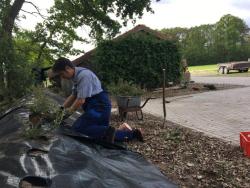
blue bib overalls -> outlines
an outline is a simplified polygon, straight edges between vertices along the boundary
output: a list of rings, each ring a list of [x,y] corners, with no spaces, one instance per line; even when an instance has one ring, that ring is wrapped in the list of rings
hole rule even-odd
[[[74,130],[95,138],[101,138],[104,136],[105,132],[109,125],[109,123],[111,112],[111,104],[106,91],[102,91],[102,92],[94,96],[85,99],[85,103],[82,106],[82,110],[83,108],[84,112],[76,121],[73,125]]]
[[[75,121],[73,125],[73,129],[76,131],[97,139],[102,139],[105,135],[105,133],[108,127],[110,122],[111,110],[111,103],[107,92],[105,90],[91,97],[85,98],[85,102],[82,106],[84,113]],[[129,131],[117,130],[115,136],[115,140],[118,141],[123,141],[127,138],[129,140],[133,138],[133,134],[132,131]]]

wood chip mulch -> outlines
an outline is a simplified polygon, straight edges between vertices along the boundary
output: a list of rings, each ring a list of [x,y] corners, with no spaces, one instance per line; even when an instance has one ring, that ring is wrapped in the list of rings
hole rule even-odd
[[[129,149],[140,153],[148,160],[158,167],[164,175],[181,187],[186,188],[195,188],[199,187],[216,188],[234,188],[239,187],[246,188],[250,188],[250,158],[245,157],[239,146],[235,146],[216,138],[212,138],[203,134],[170,122],[166,122],[165,126],[163,126],[163,120],[148,114],[144,114],[144,121],[137,121],[135,114],[129,113],[128,117],[126,122],[134,128],[142,128],[144,132],[145,143],[142,143],[133,141],[128,143]],[[113,113],[111,123],[113,126],[118,127],[121,123],[117,113]]]

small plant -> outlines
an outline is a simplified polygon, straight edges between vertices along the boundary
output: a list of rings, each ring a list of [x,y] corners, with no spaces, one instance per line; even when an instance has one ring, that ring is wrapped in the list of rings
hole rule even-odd
[[[41,119],[34,124],[34,122],[31,122],[30,118],[29,117],[29,121],[25,121],[21,122],[24,124],[24,130],[22,134],[25,138],[30,139],[36,139],[49,135],[51,131],[52,131],[58,127],[59,127],[63,119],[64,113],[65,115],[64,111],[60,110],[58,110],[54,116],[54,120],[49,123],[49,128],[48,126],[45,130],[42,125],[43,121],[43,119]]]
[[[36,114],[41,116],[41,117],[50,119],[52,118],[51,116],[56,113],[57,106],[56,106],[54,102],[45,95],[43,90],[41,89],[43,88],[34,88],[33,91],[33,96],[32,100],[30,104],[28,104],[28,107],[31,113],[32,114]]]
[[[30,139],[36,139],[45,135],[45,133],[43,129],[39,127],[35,127],[31,128],[26,126],[26,127],[23,133],[22,134],[25,138]]]
[[[29,117],[29,121],[23,123],[25,126],[23,134],[23,136],[29,139],[35,139],[50,133],[53,130],[58,127],[61,123],[63,119],[64,113],[55,103],[54,101],[53,101],[45,95],[43,90],[41,89],[43,88],[36,88],[33,90],[33,94],[31,102],[27,105],[27,106],[30,112]],[[49,125],[49,127],[45,128],[43,128],[44,123],[45,125]]]
[[[181,132],[182,131],[178,128],[171,130],[168,132],[166,132],[165,137],[166,140],[169,140],[177,143],[181,141],[182,137]]]
[[[54,120],[50,123],[53,123],[51,125],[51,129],[55,129],[55,128],[59,127],[63,120],[63,118],[65,114],[65,112],[64,111],[59,109],[56,113]]]
[[[117,83],[113,83],[108,86],[108,90],[112,95],[117,96],[140,96],[145,92],[140,87],[130,82],[125,81],[121,79],[119,79]]]

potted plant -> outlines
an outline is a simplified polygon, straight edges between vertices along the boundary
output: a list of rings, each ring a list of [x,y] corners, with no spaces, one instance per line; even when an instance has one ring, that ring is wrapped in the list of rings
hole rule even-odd
[[[125,81],[121,79],[115,84],[115,83],[110,84],[108,88],[109,92],[116,98],[117,104],[119,108],[136,107],[140,107],[141,101],[141,97],[144,91],[138,86],[137,85],[130,82]]]

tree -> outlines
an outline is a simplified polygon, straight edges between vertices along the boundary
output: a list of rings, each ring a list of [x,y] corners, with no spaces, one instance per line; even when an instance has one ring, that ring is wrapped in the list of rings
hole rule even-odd
[[[36,34],[34,31],[22,30],[18,30],[15,34],[13,38],[14,48],[16,53],[25,57],[26,59],[26,61],[24,61],[30,65],[31,66],[32,65],[33,67],[38,66],[47,67],[45,66],[50,66],[50,60],[51,62],[53,58],[49,49],[45,47],[41,50],[41,46],[39,43],[35,42],[32,40]],[[39,63],[37,63],[38,57],[39,55],[40,57]],[[42,54],[41,56],[41,52],[42,50]]]
[[[12,33],[14,26],[15,19],[16,19],[21,8],[24,2],[24,0],[14,1],[14,2],[11,7],[11,4],[10,6],[11,0],[4,0],[0,2],[0,85],[3,86],[3,85],[7,86],[5,81],[5,84],[4,81],[4,75],[5,75],[8,68],[6,66],[11,63],[13,54],[12,45]]]
[[[245,47],[244,48],[245,43],[245,39],[248,31],[248,27],[247,26],[242,19],[238,18],[229,14],[224,16],[215,24],[214,39],[214,49],[217,53],[217,57],[220,62],[226,61],[230,61],[239,60],[247,57],[242,57],[242,51]]]
[[[162,33],[168,36],[169,36],[170,39],[175,42],[181,44],[186,37],[187,35],[188,29],[186,28],[177,27],[175,28],[171,28],[169,29],[165,28],[161,30]]]
[[[15,21],[22,7],[25,0],[15,0],[11,6],[11,0],[2,0],[0,5],[1,11],[0,16],[1,14],[1,28],[0,39],[5,35],[6,35],[11,38],[12,33],[14,26]]]
[[[18,58],[14,55],[16,55],[14,49],[12,39],[12,33],[14,28],[15,20],[16,20],[21,9],[25,1],[23,0],[16,0],[13,2],[10,0],[2,0],[0,4],[0,81],[1,91],[0,95],[5,95],[10,96],[11,93],[12,95],[17,94],[9,91],[17,91],[18,93],[18,88],[17,90],[11,90],[15,88],[15,87],[19,83],[14,83],[15,77],[18,81],[17,75],[15,69],[17,69],[17,67],[15,67],[15,63]]]
[[[212,53],[210,49],[212,44],[211,33],[213,30],[213,26],[211,25],[200,25],[202,26],[190,28],[182,44],[182,51],[183,57],[185,57],[189,63],[190,64],[194,65],[203,64],[209,64],[212,60]]]
[[[189,65],[193,65],[212,64],[222,62],[242,60],[246,60],[250,55],[250,50],[249,29],[242,19],[231,15],[225,15],[217,23],[210,25],[202,25],[188,29],[184,28],[163,29],[162,32],[170,36],[172,40],[176,41],[178,45],[181,50],[182,57],[187,59]]]
[[[65,1],[63,0],[55,0],[55,5],[50,9],[48,18],[37,26],[37,34],[30,40],[34,43],[38,43],[40,47],[35,61],[40,64],[43,58],[44,50],[48,50],[55,55],[60,55],[71,52],[72,45],[74,40],[86,41],[78,36],[74,30],[84,25],[90,28],[90,36],[97,41],[100,41],[104,38],[112,38],[118,33],[122,24],[126,25],[129,20],[135,21],[135,20],[143,15],[144,10],[152,12],[150,0],[126,0],[128,1],[120,0],[70,0]],[[15,27],[15,21],[18,17],[24,3],[28,3],[34,6],[39,15],[39,7],[36,7],[31,1],[19,0],[1,0],[0,5],[0,83],[0,87],[5,85],[4,89],[9,90],[15,86],[15,79],[21,79],[15,77],[17,67],[14,62],[20,63],[20,59],[17,57],[18,53],[16,53],[12,39],[13,39],[13,31]],[[118,23],[120,19],[122,23]],[[29,12],[24,10],[22,11]]]
[[[90,35],[98,41],[105,37],[112,38],[118,33],[120,28],[122,24],[126,25],[129,20],[135,22],[136,18],[141,18],[144,10],[153,12],[150,7],[151,1],[149,0],[101,0],[97,1],[93,0],[80,0],[82,1],[75,0],[67,1],[59,0],[55,0],[55,6],[49,11],[52,15],[51,17],[53,20],[64,21],[64,24],[71,28],[76,28],[84,25],[90,27]],[[120,19],[122,23],[118,23]]]
[[[90,31],[89,35],[98,43],[105,38],[112,38],[118,33],[121,26],[127,24],[128,20],[133,20],[134,23],[136,19],[141,17],[144,9],[147,11],[152,11],[150,7],[150,0],[136,1],[132,0],[126,1],[119,0],[93,1],[88,1],[84,0],[80,1],[74,0],[68,1],[56,0],[54,6],[49,10],[50,16],[44,22],[37,25],[36,30],[36,34],[33,39],[33,41],[40,42],[41,48],[38,58],[38,63],[42,53],[42,49],[45,47],[49,48],[54,57],[68,54],[75,55],[81,51],[73,48],[73,41],[88,42],[88,40],[78,36],[75,30],[83,26],[88,27]],[[120,24],[118,20],[123,21]],[[117,16],[114,18],[112,14]]]

